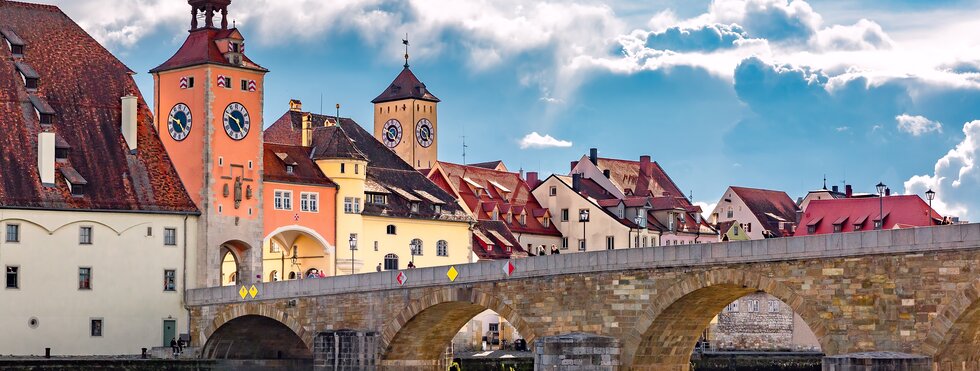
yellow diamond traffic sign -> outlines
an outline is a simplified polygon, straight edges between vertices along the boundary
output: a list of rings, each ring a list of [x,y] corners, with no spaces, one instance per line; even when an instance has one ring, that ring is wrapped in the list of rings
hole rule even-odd
[[[245,299],[248,293],[248,289],[244,286],[242,286],[239,291],[239,294],[242,299]]]
[[[454,282],[458,275],[458,271],[454,268],[456,267],[451,267],[447,273],[447,277],[449,278],[451,282]]]
[[[256,298],[254,297],[258,294],[258,290],[255,285],[252,285],[248,292],[251,298]]]

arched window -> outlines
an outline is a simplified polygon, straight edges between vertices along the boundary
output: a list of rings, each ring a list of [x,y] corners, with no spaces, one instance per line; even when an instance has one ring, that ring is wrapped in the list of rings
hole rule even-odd
[[[296,273],[294,272],[290,272],[288,276],[288,279],[292,280],[296,279]]]
[[[275,282],[280,280],[279,275],[279,273],[275,270],[274,270],[270,272],[270,276],[271,282]]]
[[[386,228],[386,233],[389,235],[395,235],[396,233],[396,226],[394,225],[388,225]]]
[[[384,269],[387,270],[397,270],[399,265],[398,258],[398,256],[394,254],[387,254],[384,258]]]
[[[447,241],[443,240],[439,240],[437,243],[437,255],[440,256],[448,256],[448,245]]]
[[[412,248],[412,254],[415,255],[423,255],[423,244],[421,239],[416,238],[412,240],[411,244]]]

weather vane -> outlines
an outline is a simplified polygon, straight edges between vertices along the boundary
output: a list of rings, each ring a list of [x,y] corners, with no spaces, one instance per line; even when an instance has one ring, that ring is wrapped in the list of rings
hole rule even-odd
[[[404,57],[405,59],[405,63],[404,67],[407,68],[409,67],[409,61],[408,63],[409,58],[408,49],[409,45],[408,34],[406,33],[405,37],[402,41],[405,46],[405,52]]]

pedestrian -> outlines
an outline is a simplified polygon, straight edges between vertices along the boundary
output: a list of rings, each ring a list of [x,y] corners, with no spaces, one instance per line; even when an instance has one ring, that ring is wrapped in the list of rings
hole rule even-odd
[[[383,264],[379,263],[376,268],[377,273],[382,271],[382,265]]]
[[[539,251],[541,256],[547,255],[548,252],[547,249],[546,245],[543,244],[539,246]]]
[[[184,347],[184,340],[182,339],[178,339],[177,341],[178,351],[178,355],[182,354]]]
[[[553,244],[551,247],[551,254],[553,255],[560,254],[560,250]]]
[[[178,354],[178,345],[176,339],[177,338],[173,338],[170,344],[174,358],[176,358]]]

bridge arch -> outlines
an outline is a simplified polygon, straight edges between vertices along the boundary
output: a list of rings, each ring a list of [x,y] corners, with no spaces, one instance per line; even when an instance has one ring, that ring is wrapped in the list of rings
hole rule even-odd
[[[201,357],[209,359],[312,359],[313,334],[305,329],[296,319],[270,305],[251,304],[235,305],[218,313],[207,328],[203,330],[204,346]]]
[[[923,346],[923,353],[933,356],[936,363],[940,370],[955,369],[974,369],[980,366],[980,346],[977,342],[980,337],[980,279],[977,279],[955,295],[945,309],[931,323],[929,333]]]
[[[636,370],[687,370],[692,352],[698,339],[713,317],[723,310],[729,303],[751,293],[762,291],[775,297],[791,307],[796,314],[800,315],[816,336],[824,352],[832,355],[835,349],[826,334],[826,326],[814,308],[807,306],[804,297],[785,285],[756,273],[744,270],[723,269],[697,273],[674,282],[667,289],[660,292],[638,319],[637,324],[624,338],[622,363]]]
[[[386,323],[381,334],[382,361],[403,361],[420,362],[411,365],[434,365],[458,331],[471,319],[487,309],[494,311],[509,322],[530,344],[536,336],[533,330],[520,314],[492,294],[471,288],[462,288],[450,289],[446,288],[433,292],[413,300],[393,319]]]

